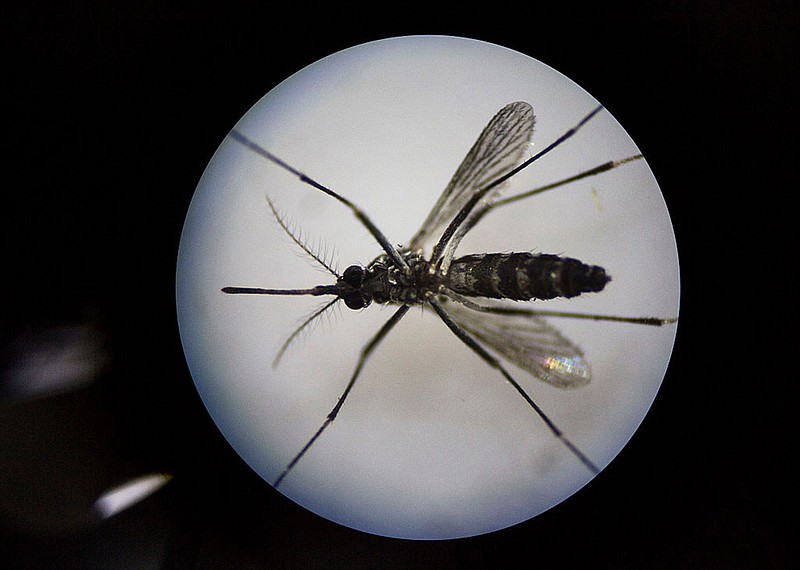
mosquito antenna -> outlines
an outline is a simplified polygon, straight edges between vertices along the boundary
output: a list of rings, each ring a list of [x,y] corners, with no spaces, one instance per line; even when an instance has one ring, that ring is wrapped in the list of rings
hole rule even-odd
[[[277,211],[273,203],[267,194],[265,196],[266,200],[275,218],[279,225],[292,240],[297,245],[306,253],[335,277],[340,277],[338,273],[321,257],[312,250],[304,243],[291,231],[286,223]]]
[[[304,174],[268,151],[256,143],[234,129],[230,134],[232,138],[252,151],[275,164],[299,178],[303,182],[334,198],[349,208],[360,222],[365,226],[389,257],[397,268],[410,272],[410,267],[404,258],[366,214],[350,201],[337,193]]]
[[[272,363],[273,367],[277,367],[283,355],[290,345],[300,333],[302,331],[313,321],[326,311],[337,302],[341,299],[337,297],[314,312],[303,321],[291,334],[282,345]]]
[[[600,105],[595,108],[575,125],[542,150],[519,165],[475,192],[471,198],[451,221],[433,250],[430,262],[434,265],[439,265],[447,250],[447,245],[478,203],[494,188],[498,186],[561,144],[572,136],[598,113],[604,108]]]

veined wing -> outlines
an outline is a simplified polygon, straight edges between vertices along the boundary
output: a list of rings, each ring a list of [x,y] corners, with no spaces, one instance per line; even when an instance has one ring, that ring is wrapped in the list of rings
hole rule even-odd
[[[590,367],[583,357],[582,351],[543,318],[515,311],[505,311],[500,307],[488,307],[481,311],[473,309],[456,302],[448,302],[445,309],[455,322],[486,347],[543,381],[560,388],[576,388],[589,384],[591,377]]]
[[[438,239],[444,229],[474,194],[513,169],[519,164],[533,133],[534,117],[532,106],[525,102],[515,102],[507,105],[496,114],[482,132],[459,167],[421,227],[409,243],[409,249],[413,251],[421,250],[430,239]],[[500,184],[489,192],[484,198],[484,202],[489,203],[504,185]]]

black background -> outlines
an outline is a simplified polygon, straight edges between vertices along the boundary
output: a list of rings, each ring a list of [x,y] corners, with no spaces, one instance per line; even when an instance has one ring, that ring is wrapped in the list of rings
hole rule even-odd
[[[338,566],[461,567],[512,562],[541,567],[790,567],[796,556],[797,523],[787,507],[797,477],[791,472],[795,368],[788,349],[797,301],[781,297],[797,280],[796,262],[787,256],[796,182],[787,183],[797,158],[789,150],[795,138],[798,10],[791,2],[647,2],[635,7],[454,4],[413,8],[400,5],[267,7],[168,7],[152,1],[129,6],[97,3],[7,9],[3,91],[12,98],[3,106],[4,164],[1,337],[5,368],[22,341],[68,323],[90,323],[110,360],[95,384],[77,391],[23,402],[5,395],[0,402],[0,564],[6,567],[334,567]],[[174,302],[174,268],[184,213],[208,160],[236,120],[273,86],[304,66],[341,49],[378,38],[423,33],[458,35],[494,42],[535,57],[575,80],[607,106],[644,152],[665,194],[679,244],[682,279],[681,323],[672,363],[658,398],[636,436],[609,468],[575,497],[531,521],[488,536],[444,542],[414,542],[375,537],[335,525],[300,508],[261,481],[228,446],[207,415],[188,374],[178,336]],[[86,521],[82,514],[108,484],[152,469],[174,473],[174,480],[158,494],[102,524]]]

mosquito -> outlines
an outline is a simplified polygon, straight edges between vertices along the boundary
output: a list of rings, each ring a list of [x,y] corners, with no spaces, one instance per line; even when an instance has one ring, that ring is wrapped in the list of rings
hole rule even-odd
[[[588,384],[592,373],[581,349],[556,330],[544,317],[561,317],[660,326],[676,322],[676,318],[634,317],[537,310],[524,306],[503,304],[498,300],[525,301],[575,297],[582,294],[602,291],[610,279],[604,268],[560,255],[521,252],[473,254],[455,257],[460,241],[490,211],[642,158],[640,154],[606,163],[550,184],[502,199],[499,194],[510,178],[569,139],[604,108],[599,105],[544,149],[522,161],[532,137],[535,119],[532,107],[526,102],[513,102],[502,108],[483,130],[418,231],[404,247],[396,248],[361,209],[344,197],[296,169],[234,129],[229,136],[253,152],[299,178],[304,183],[346,205],[384,251],[367,266],[351,265],[340,274],[289,230],[268,195],[267,202],[278,223],[291,239],[334,277],[336,283],[303,289],[269,289],[253,287],[223,287],[226,294],[333,296],[332,300],[313,313],[290,335],[277,354],[276,363],[301,330],[340,300],[351,310],[362,310],[372,303],[393,305],[398,308],[362,349],[354,371],[335,405],[317,430],[288,463],[273,484],[277,488],[335,420],[373,351],[414,305],[434,311],[455,336],[503,377],[520,395],[551,432],[589,471],[596,475],[600,470],[561,430],[503,365],[503,358],[543,381],[560,388],[575,388]],[[432,245],[431,257],[425,259],[425,246]]]

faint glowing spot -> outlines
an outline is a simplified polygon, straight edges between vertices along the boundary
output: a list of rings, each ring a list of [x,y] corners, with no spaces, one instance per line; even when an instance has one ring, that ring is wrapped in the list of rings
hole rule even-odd
[[[25,399],[80,389],[91,383],[108,366],[109,360],[104,331],[92,323],[82,323],[50,327],[26,332],[14,339],[0,359],[3,363],[0,374],[11,398]]]
[[[599,196],[595,188],[592,188],[591,193],[595,203],[598,210],[598,211],[602,212],[603,210],[602,204],[599,198]]]

